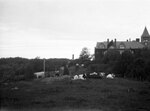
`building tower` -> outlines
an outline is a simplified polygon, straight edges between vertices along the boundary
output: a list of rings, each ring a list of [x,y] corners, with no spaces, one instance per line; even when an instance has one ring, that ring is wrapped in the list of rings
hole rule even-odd
[[[150,48],[150,36],[146,27],[145,28],[142,35],[141,36],[141,42],[144,46],[145,44],[145,47]]]

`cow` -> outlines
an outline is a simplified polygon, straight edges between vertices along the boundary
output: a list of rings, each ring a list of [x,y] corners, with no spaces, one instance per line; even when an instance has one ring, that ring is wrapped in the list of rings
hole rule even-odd
[[[84,75],[82,74],[78,75],[75,75],[73,78],[73,80],[82,79],[80,80],[85,80]]]
[[[109,79],[114,79],[115,75],[113,74],[109,74],[105,77]]]
[[[105,73],[104,72],[100,72],[99,74],[101,77],[105,77]]]

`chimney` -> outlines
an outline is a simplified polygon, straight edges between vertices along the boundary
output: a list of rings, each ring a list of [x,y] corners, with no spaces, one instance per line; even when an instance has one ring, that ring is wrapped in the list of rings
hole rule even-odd
[[[72,54],[72,60],[74,60],[74,54]]]
[[[109,43],[109,39],[107,39],[107,45]]]
[[[138,38],[136,38],[136,42],[140,42],[140,39]]]
[[[116,47],[116,37],[115,39],[115,49]]]
[[[131,38],[129,38],[130,43],[131,42]]]

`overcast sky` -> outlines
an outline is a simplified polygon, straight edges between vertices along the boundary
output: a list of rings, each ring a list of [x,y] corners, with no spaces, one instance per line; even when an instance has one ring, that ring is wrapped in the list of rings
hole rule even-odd
[[[115,39],[122,41],[131,38],[132,40],[136,38],[140,37],[143,32],[145,26],[147,26],[148,31],[150,32],[150,0],[0,0],[0,57],[17,57],[34,58],[38,56],[42,58],[71,58],[74,53],[76,59],[79,55],[83,47],[89,48],[90,53],[93,54],[94,52],[94,47],[96,46],[96,42],[106,41],[108,37],[110,39]]]

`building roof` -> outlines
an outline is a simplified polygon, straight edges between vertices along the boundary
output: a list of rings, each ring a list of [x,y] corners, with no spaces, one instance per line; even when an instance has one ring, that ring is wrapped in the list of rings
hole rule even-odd
[[[119,49],[120,49],[120,45],[124,45],[125,47],[125,49],[139,49],[144,48],[144,45],[139,42],[133,41],[117,41],[116,44],[116,48]],[[107,49],[107,47],[108,43],[106,42],[97,42],[96,48],[98,49]],[[101,47],[102,44],[104,47],[104,48]],[[114,43],[113,44],[114,46]]]
[[[145,28],[141,37],[150,37],[150,36],[146,27]]]

